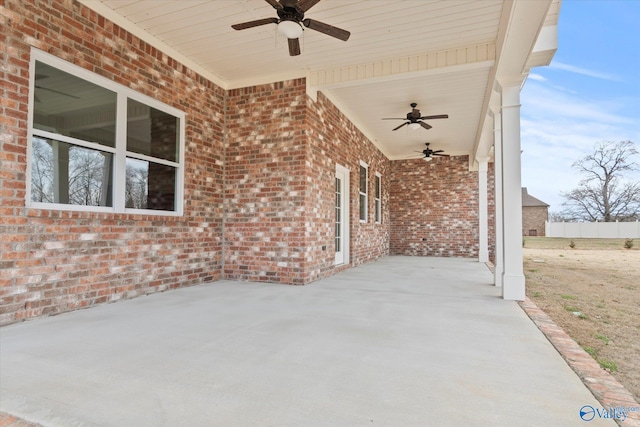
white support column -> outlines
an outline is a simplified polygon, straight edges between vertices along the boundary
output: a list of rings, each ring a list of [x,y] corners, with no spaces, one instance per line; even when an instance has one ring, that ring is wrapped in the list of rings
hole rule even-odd
[[[502,171],[503,193],[502,197],[503,207],[503,233],[504,249],[503,298],[507,300],[525,300],[525,280],[523,270],[522,225],[521,167],[520,114],[520,84],[502,87],[502,123],[503,151]]]
[[[502,143],[501,112],[499,106],[494,112],[494,167],[495,197],[495,254],[494,277],[494,285],[501,287],[503,282],[504,262],[503,220],[503,207],[502,198],[503,192],[502,169],[503,168]]]
[[[489,262],[488,239],[488,198],[487,181],[488,159],[479,160],[478,175],[478,185],[479,193],[478,192],[479,207],[479,263],[485,263]]]

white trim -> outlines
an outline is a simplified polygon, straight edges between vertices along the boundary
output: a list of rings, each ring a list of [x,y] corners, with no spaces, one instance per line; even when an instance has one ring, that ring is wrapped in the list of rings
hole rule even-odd
[[[73,211],[132,213],[139,213],[147,215],[159,215],[182,216],[184,209],[184,178],[185,160],[184,155],[186,143],[185,138],[186,116],[185,112],[129,88],[62,59],[33,47],[31,48],[27,135],[27,185],[25,205],[28,208]],[[33,98],[35,82],[35,67],[37,61],[55,68],[108,90],[116,93],[115,148],[89,141],[81,140],[45,130],[33,129],[35,109]],[[94,150],[114,154],[115,159],[113,167],[113,207],[77,205],[35,202],[31,201],[32,141],[34,137],[43,137]],[[127,151],[127,99],[131,99],[178,118],[178,161],[176,162]],[[165,211],[149,209],[125,209],[126,157],[136,158],[176,168],[175,211]]]
[[[375,175],[374,182],[374,221],[377,225],[382,223],[382,176],[379,172],[375,172],[374,177]],[[376,191],[376,178],[379,182],[378,186],[379,190],[379,195]]]
[[[349,264],[350,260],[350,182],[350,171],[345,167],[336,163],[336,169],[335,176],[340,174],[344,177],[343,182],[343,188],[341,203],[342,207],[341,214],[342,214],[341,221],[342,228],[341,229],[342,255],[340,260],[336,257],[335,265],[344,265]]]
[[[368,190],[369,182],[369,168],[368,164],[361,160],[360,159],[359,166],[365,168],[365,192],[362,192],[360,186],[360,167],[358,170],[358,192],[359,196],[358,200],[359,206],[358,204],[359,223],[367,223],[369,218],[368,215],[368,208],[369,194]],[[364,196],[365,202],[364,219],[362,219],[361,214],[361,209],[360,200],[361,196]]]
[[[489,262],[488,243],[488,181],[487,177],[488,169],[488,159],[482,159],[478,165],[478,183],[479,195],[478,193],[479,209],[478,215],[479,221],[479,247],[478,258],[480,263],[485,263]]]
[[[114,161],[114,172],[113,189],[114,187],[113,199],[114,209],[118,212],[124,212],[126,202],[125,198],[126,178],[126,144],[116,144],[117,149]],[[127,135],[127,101],[126,97],[119,94],[116,115],[116,141],[126,141]]]
[[[504,299],[523,301],[525,297],[525,278],[523,270],[522,225],[521,155],[521,148],[520,111],[518,107],[520,103],[520,86],[502,87],[502,186],[503,192],[502,197],[504,254],[502,295]]]
[[[494,282],[495,286],[501,287],[503,278],[504,252],[504,246],[503,231],[504,227],[503,218],[502,198],[503,190],[502,171],[503,167],[502,152],[502,133],[501,122],[502,118],[499,106],[494,113],[494,154],[495,158],[494,162],[495,210],[495,252],[494,275]]]
[[[32,129],[33,136],[37,137],[41,137],[44,139],[50,139],[62,142],[73,145],[91,149],[97,151],[102,151],[114,154],[116,151],[114,147],[110,147],[106,145],[78,139],[64,135],[59,134],[52,132],[36,129]]]

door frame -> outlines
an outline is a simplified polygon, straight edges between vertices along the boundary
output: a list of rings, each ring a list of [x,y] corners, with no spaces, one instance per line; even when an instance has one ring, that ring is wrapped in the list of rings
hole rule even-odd
[[[341,216],[340,220],[341,230],[341,241],[342,251],[336,252],[335,261],[335,265],[344,265],[349,264],[350,242],[350,171],[345,167],[337,163],[334,178],[334,189],[335,187],[335,180],[336,178],[341,180]],[[334,221],[334,243],[335,241],[335,219]]]

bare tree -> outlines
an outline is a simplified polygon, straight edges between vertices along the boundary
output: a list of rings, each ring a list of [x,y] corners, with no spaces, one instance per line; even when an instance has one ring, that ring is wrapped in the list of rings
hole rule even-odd
[[[553,211],[549,212],[549,222],[571,222],[576,221],[576,218],[572,216],[569,216],[569,213],[565,211]]]
[[[125,206],[128,208],[147,209],[148,184],[148,169],[134,166],[128,164],[126,168],[126,179]]]
[[[639,170],[634,158],[638,153],[633,142],[629,141],[621,141],[617,143],[607,141],[596,144],[594,153],[586,156],[571,165],[580,172],[584,177],[575,189],[560,194],[565,200],[562,205],[566,207],[563,216],[589,221],[602,221],[607,222],[636,220],[640,215],[640,181],[633,181],[624,174]]]
[[[31,185],[31,199],[36,202],[55,203],[60,201],[55,199],[55,188],[62,180],[67,181],[66,187],[68,192],[68,203],[75,205],[82,205],[101,206],[105,169],[108,165],[105,157],[110,155],[98,151],[70,145],[68,149],[68,168],[61,168],[65,173],[60,176],[56,176],[55,157],[51,141],[40,138],[34,138],[32,142]]]
[[[51,203],[54,201],[53,178],[53,168],[51,151],[51,147],[45,140],[38,138],[34,138],[32,144],[32,159],[31,182],[31,199],[36,202],[44,202]]]
[[[102,182],[104,173],[105,161],[105,156],[101,153],[97,151],[73,147],[69,151],[69,199],[71,204],[79,205],[100,206],[102,194]]]

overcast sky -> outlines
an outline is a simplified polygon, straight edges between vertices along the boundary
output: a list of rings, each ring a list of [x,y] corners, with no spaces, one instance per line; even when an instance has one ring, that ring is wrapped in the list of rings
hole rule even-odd
[[[551,205],[550,211],[555,212],[562,210],[560,193],[575,188],[581,178],[571,166],[573,162],[594,151],[594,145],[600,141],[632,140],[640,152],[640,0],[562,0],[559,22],[558,50],[550,66],[533,68],[521,93],[522,173],[522,185],[528,188],[529,193]],[[640,173],[633,178],[640,179]]]

